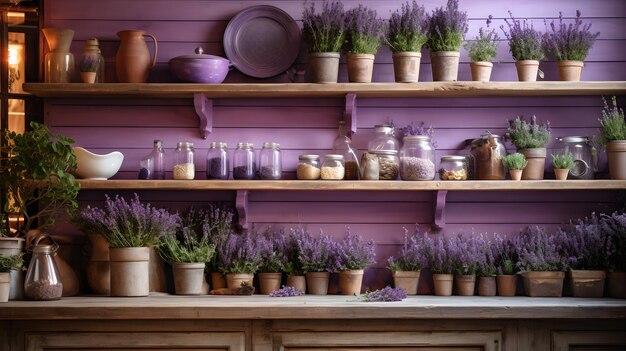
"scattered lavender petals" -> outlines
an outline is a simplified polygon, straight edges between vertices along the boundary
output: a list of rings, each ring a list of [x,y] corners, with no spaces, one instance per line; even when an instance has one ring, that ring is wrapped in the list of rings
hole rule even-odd
[[[388,286],[385,288],[365,293],[363,297],[365,302],[386,302],[401,301],[407,297],[406,292],[401,288],[392,288]]]
[[[298,289],[294,287],[288,286],[283,286],[282,288],[274,291],[269,294],[270,297],[289,297],[300,296],[304,295],[304,293]]]

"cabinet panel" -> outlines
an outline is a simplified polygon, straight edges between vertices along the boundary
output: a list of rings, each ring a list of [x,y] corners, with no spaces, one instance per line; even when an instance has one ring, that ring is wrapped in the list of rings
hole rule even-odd
[[[626,334],[622,331],[554,331],[552,334],[552,351],[609,351],[626,350]]]
[[[389,348],[385,347],[381,348],[377,347],[373,348],[360,348],[362,347],[354,348],[289,348],[285,348],[286,351],[481,351],[484,349],[481,347],[419,347],[397,347]]]

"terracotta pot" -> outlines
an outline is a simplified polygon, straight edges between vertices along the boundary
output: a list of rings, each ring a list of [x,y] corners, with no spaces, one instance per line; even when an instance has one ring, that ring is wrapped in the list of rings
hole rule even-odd
[[[352,270],[348,271],[343,271],[339,272],[339,291],[341,295],[359,295],[361,291],[361,288],[364,271],[362,270]]]
[[[172,266],[175,290],[175,294],[180,295],[199,295],[205,293],[205,289],[203,288],[205,263],[173,263]]]
[[[476,275],[455,275],[455,279],[457,288],[457,292],[459,296],[473,296],[475,291]]]
[[[607,289],[608,287],[608,296],[615,298],[626,298],[626,272],[608,272],[607,276],[608,284]]]
[[[496,277],[498,296],[511,297],[516,295],[517,281],[517,275],[499,275]]]
[[[476,81],[489,82],[493,67],[493,62],[476,61],[478,62],[471,62],[470,65],[471,71],[472,81]]]
[[[74,57],[70,50],[71,43],[74,35],[74,31],[70,29],[52,28],[46,28],[42,30],[50,50],[44,57],[44,75],[46,83],[71,83],[74,77]]]
[[[569,173],[569,169],[559,169],[555,168],[554,170],[555,174],[555,179],[558,180],[562,181],[567,180],[568,175]]]
[[[328,291],[328,287],[330,272],[307,272],[305,276],[306,276],[306,286],[309,294],[318,295],[327,295]]]
[[[326,52],[324,53],[309,53],[309,77],[312,83],[337,83],[338,76],[340,53]]]
[[[456,51],[442,51],[438,52],[430,52],[433,77],[433,81],[457,81],[458,75],[458,69],[460,56],[460,52]]]
[[[226,278],[224,274],[220,272],[211,272],[211,282],[213,289],[219,289],[226,288],[227,286],[226,282]]]
[[[520,181],[522,177],[523,170],[515,170],[509,169],[510,177],[511,175],[511,180],[518,181]]]
[[[519,61],[516,61],[516,65],[518,76],[519,81],[536,81],[538,73],[539,67],[539,61],[535,60],[523,60]]]
[[[434,291],[436,296],[451,296],[452,292],[454,276],[451,274],[433,274]]]
[[[149,264],[150,268],[149,280],[150,292],[167,292],[167,279],[165,273],[165,263],[158,251],[155,247],[150,247],[150,260]]]
[[[349,82],[362,83],[370,83],[372,80],[373,71],[375,55],[369,54],[347,54],[347,60],[348,76]]]
[[[95,72],[80,72],[81,81],[84,83],[91,83],[91,84],[95,83],[97,73]]]
[[[536,297],[562,297],[563,284],[565,273],[561,272],[533,271],[520,273],[522,274],[525,292],[527,296]]]
[[[288,274],[286,282],[286,286],[290,286],[295,288],[299,290],[304,293],[306,293],[306,280],[305,276],[297,275],[299,276],[289,275]]]
[[[89,240],[91,249],[91,253],[86,270],[87,282],[92,291],[96,294],[106,295],[110,294],[110,273],[109,250],[109,246],[107,241],[102,235],[90,233],[87,236]]]
[[[418,81],[420,68],[421,56],[421,52],[396,52],[392,54],[394,71],[395,81],[405,83],[414,83]]]
[[[121,40],[119,47],[116,54],[116,73],[118,81],[122,83],[144,83],[147,81],[149,70],[155,66],[156,62],[158,46],[157,41],[155,37],[141,30],[127,30],[116,33]],[[146,35],[154,40],[154,55],[151,61],[150,54],[144,38]]]
[[[496,277],[494,276],[487,276],[483,277],[479,277],[479,281],[478,292],[479,296],[496,296]]]
[[[420,271],[394,271],[392,274],[394,281],[394,286],[397,288],[401,288],[409,295],[416,295],[417,293],[419,279],[420,275]]]
[[[610,178],[616,180],[626,180],[626,140],[620,140],[618,141],[611,141],[606,144],[606,150],[608,162]]]
[[[570,285],[572,290],[572,296],[577,297],[598,298],[604,296],[604,287],[606,275],[606,272],[602,270],[569,270]]]
[[[5,237],[0,237],[0,255],[7,256],[14,256],[22,253],[25,245],[25,238]],[[24,271],[12,270],[9,272],[10,278],[10,285],[9,300],[20,300],[24,298]]]
[[[250,285],[252,285],[253,284],[254,274],[226,274],[226,280],[227,288],[232,289],[236,288],[240,288],[241,286],[244,282]]]
[[[260,294],[267,295],[276,290],[280,289],[282,277],[282,273],[259,273]]]
[[[9,301],[10,289],[10,281],[11,281],[9,272],[0,272],[0,303],[8,302]]]
[[[557,64],[559,75],[561,81],[581,81],[582,70],[584,66],[583,61],[578,61],[564,60],[562,61],[557,61]]]
[[[111,290],[111,296],[120,297],[148,296],[150,291],[150,248],[146,247],[135,247],[131,248],[110,248]]]
[[[524,154],[527,161],[527,165],[524,169],[522,173],[522,180],[540,180],[544,179],[545,161],[547,154],[546,148],[533,148],[529,149],[518,150],[518,152]]]

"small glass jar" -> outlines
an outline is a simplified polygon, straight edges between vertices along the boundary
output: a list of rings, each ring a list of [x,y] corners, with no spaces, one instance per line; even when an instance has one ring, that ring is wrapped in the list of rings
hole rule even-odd
[[[429,136],[422,135],[404,136],[404,144],[400,152],[400,160],[401,164],[400,171],[401,180],[419,181],[417,180],[433,180],[435,176],[435,149],[431,144]]]
[[[322,180],[341,180],[344,178],[345,174],[344,159],[342,155],[334,154],[325,155],[320,174]]]
[[[150,154],[140,161],[140,168],[139,172],[138,179],[144,179],[149,180],[153,179],[160,180],[165,179],[164,164],[164,155],[163,144],[161,140],[153,140],[153,149]]]
[[[360,167],[356,149],[354,149],[351,145],[352,140],[346,135],[345,126],[345,121],[340,121],[337,136],[333,143],[333,154],[339,154],[344,156],[345,180],[359,180],[360,176]]]
[[[447,155],[441,157],[440,165],[439,170],[439,176],[441,180],[468,180],[468,164],[466,156],[457,156]]]
[[[302,180],[319,180],[321,171],[320,164],[319,155],[299,155],[299,160],[296,171],[297,179]]]
[[[400,167],[400,163],[397,151],[386,151],[382,150],[380,151],[370,151],[370,153],[376,155],[378,159],[379,171],[379,180],[397,180],[399,175]]]
[[[54,245],[47,245],[39,244],[40,240],[49,236],[43,235],[35,239],[32,251],[32,257],[28,269],[24,285],[24,293],[27,300],[56,300],[61,299],[63,291],[63,284],[54,257],[59,246],[53,241]]]
[[[189,142],[178,142],[177,147],[174,153],[173,179],[180,180],[190,180],[194,179],[195,175],[194,152],[194,148],[193,143]]]
[[[260,153],[259,167],[259,171],[260,179],[267,180],[277,180],[281,179],[282,175],[282,162],[280,148],[280,144],[273,142],[265,142]]]
[[[597,151],[591,142],[589,137],[585,136],[564,136],[557,139],[555,147],[559,152],[572,154],[574,161],[574,165],[569,171],[568,178],[575,179],[594,179],[595,175],[597,171],[598,157]]]
[[[229,178],[229,170],[230,168],[227,147],[227,144],[223,142],[212,142],[209,149],[207,153],[206,168],[206,173],[207,179],[216,179],[225,180]]]
[[[400,148],[400,143],[394,135],[394,128],[389,125],[376,125],[374,129],[374,134],[373,138],[369,141],[368,146],[368,151],[395,151],[397,152]]]
[[[243,143],[239,142],[233,156],[233,179],[240,180],[248,180],[255,179],[256,173],[256,156],[253,148],[253,144],[249,143]]]

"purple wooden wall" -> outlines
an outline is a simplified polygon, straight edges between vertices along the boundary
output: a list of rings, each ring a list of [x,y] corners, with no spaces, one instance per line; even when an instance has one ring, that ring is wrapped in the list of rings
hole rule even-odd
[[[246,100],[224,99],[215,101],[215,120],[213,133],[206,141],[200,138],[192,100],[77,100],[47,100],[45,108],[45,122],[57,132],[73,137],[79,145],[98,153],[120,150],[126,158],[117,178],[135,178],[140,158],[149,152],[153,139],[162,138],[170,155],[177,141],[187,140],[195,143],[199,180],[204,178],[204,159],[210,141],[226,141],[231,148],[239,141],[253,142],[258,148],[263,141],[277,141],[282,145],[284,164],[289,177],[293,177],[297,155],[303,153],[328,153],[343,109],[341,99],[264,99]],[[300,22],[303,1],[118,0],[100,1],[68,0],[47,0],[45,4],[45,26],[73,28],[76,32],[71,49],[78,55],[86,38],[98,37],[107,63],[107,82],[115,82],[114,61],[118,42],[116,32],[127,29],[143,29],[159,39],[158,67],[151,72],[150,82],[170,82],[167,61],[173,57],[189,53],[200,44],[209,54],[224,55],[221,39],[229,19],[239,11],[252,5],[269,4],[282,8]],[[569,135],[591,135],[595,133],[602,104],[600,97],[495,98],[483,99],[358,99],[359,129],[353,142],[362,152],[366,147],[374,125],[392,119],[398,126],[421,121],[436,128],[437,156],[459,153],[465,139],[476,138],[485,130],[502,133],[508,119],[520,114],[528,116],[533,114],[552,123],[554,137]],[[395,252],[403,237],[403,227],[411,229],[416,222],[426,229],[433,220],[432,193],[414,192],[251,192],[249,219],[257,228],[305,225],[314,232],[320,228],[340,238],[345,227],[377,241],[379,248],[378,267],[383,267],[387,256]],[[538,224],[553,227],[572,217],[584,216],[593,211],[609,211],[623,204],[625,192],[597,191],[566,191],[559,192],[450,192],[448,196],[446,236],[458,232],[499,232],[512,235],[525,225]],[[582,80],[626,80],[626,32],[626,2],[619,0],[492,1],[480,0],[461,0],[461,9],[467,10],[471,20],[468,38],[473,38],[490,13],[496,18],[495,25],[499,26],[510,9],[516,17],[531,17],[536,27],[544,29],[543,18],[558,16],[559,9],[570,19],[581,8],[585,20],[593,23],[592,29],[602,33],[586,62]],[[144,199],[179,208],[208,201],[235,201],[233,192],[153,192],[140,194]],[[506,42],[501,42],[492,80],[510,81],[518,79]],[[376,57],[374,81],[393,81],[390,51],[384,46]],[[403,1],[343,1],[347,9],[361,2],[377,9],[380,16],[387,18]],[[296,64],[296,81],[305,81],[306,51],[303,47]],[[428,52],[424,51],[420,81],[431,81]],[[470,75],[467,54],[462,52],[459,80],[468,80]],[[80,194],[85,203],[102,202],[103,192],[91,191]],[[547,61],[541,64],[548,80],[557,80],[555,63]],[[256,81],[233,70],[227,78],[227,82]],[[445,4],[444,0],[422,0],[428,11]],[[288,74],[262,81],[288,81]],[[346,81],[346,71],[342,65],[340,79]],[[606,172],[604,159],[599,167]]]

